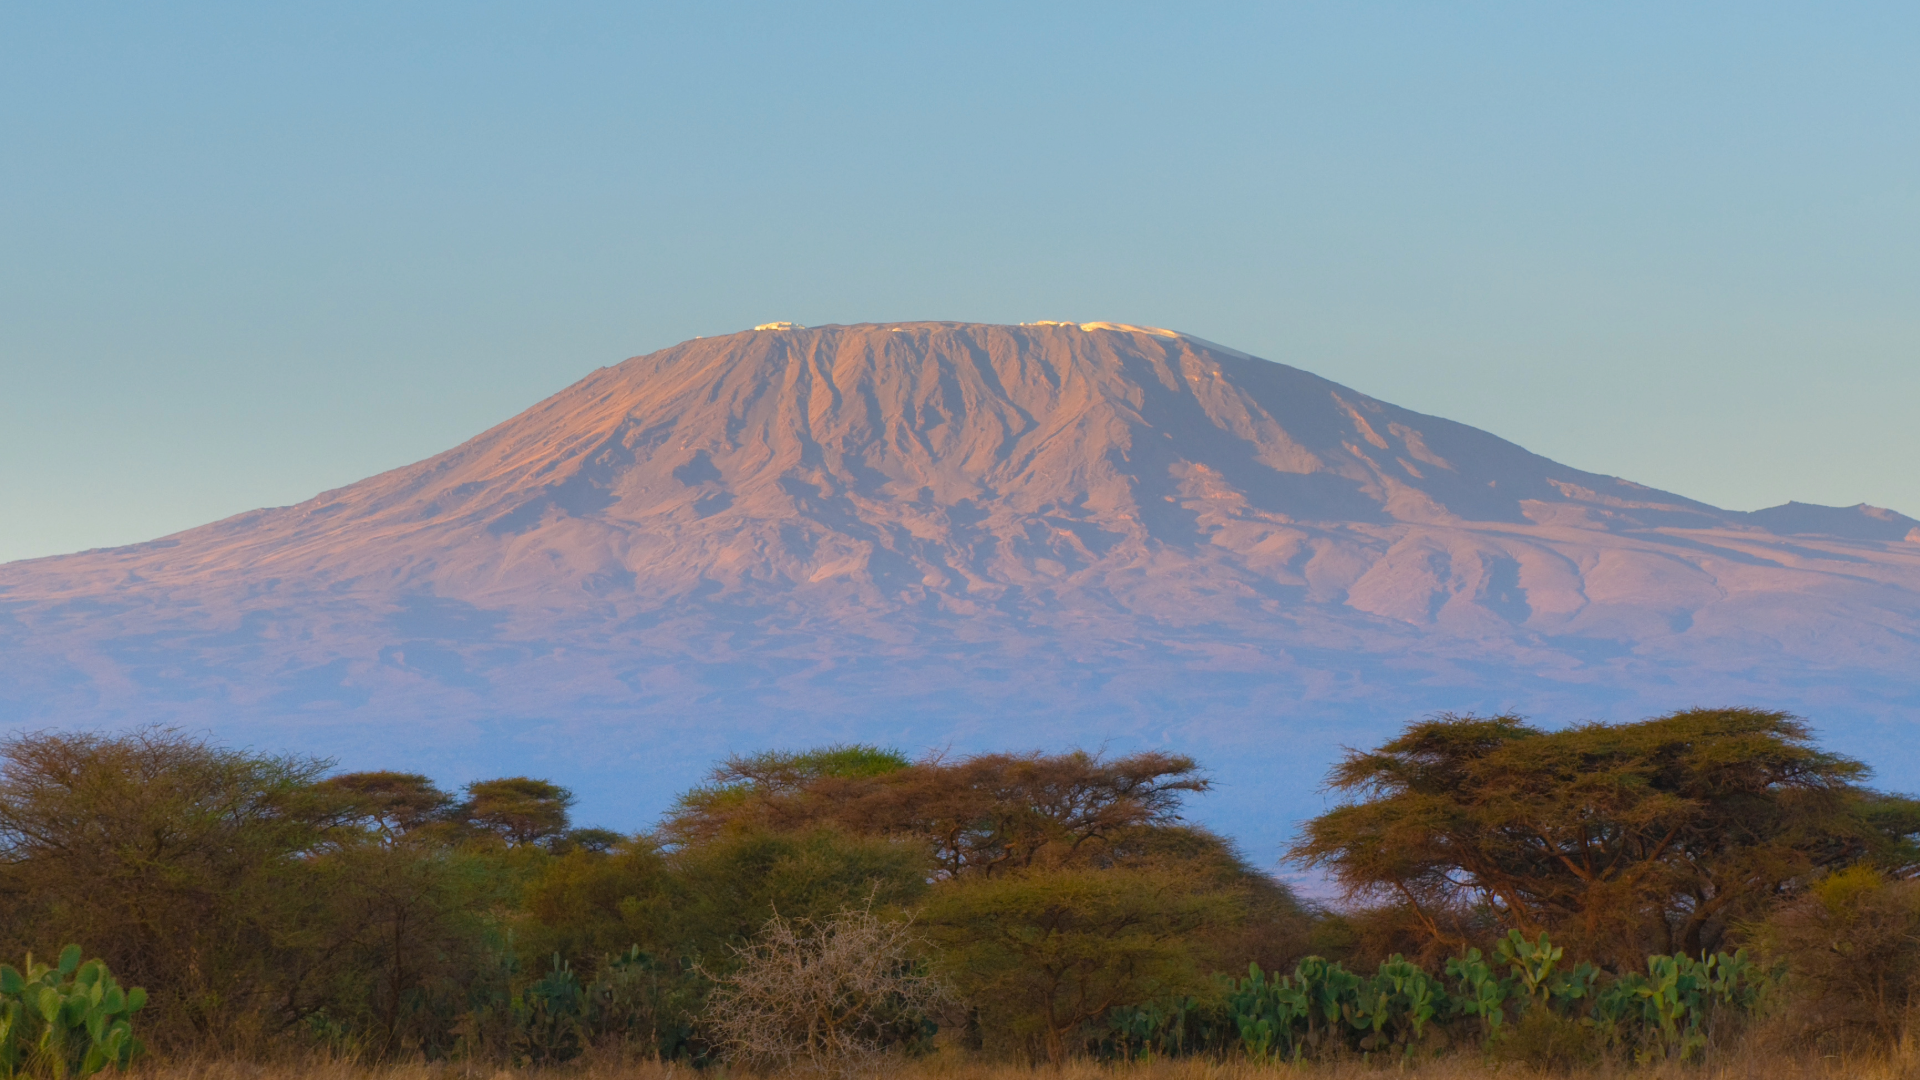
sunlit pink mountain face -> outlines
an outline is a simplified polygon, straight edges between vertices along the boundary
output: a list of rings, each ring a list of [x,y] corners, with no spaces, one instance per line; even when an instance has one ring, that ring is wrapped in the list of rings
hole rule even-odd
[[[1361,742],[1408,718],[1441,709],[1521,709],[1546,722],[1631,717],[1691,704],[1754,703],[1800,711],[1898,778],[1920,698],[1920,522],[1878,508],[1787,505],[1746,515],[1555,463],[1480,430],[1399,408],[1301,371],[1170,331],[1115,325],[909,323],[760,330],[689,342],[601,370],[453,450],[292,506],[256,511],[146,544],[0,566],[0,717],[18,726],[111,726],[152,719],[352,758],[436,754],[459,770],[524,759],[652,777],[730,749],[856,739],[923,747],[1181,745],[1217,763],[1311,788],[1334,742]]]

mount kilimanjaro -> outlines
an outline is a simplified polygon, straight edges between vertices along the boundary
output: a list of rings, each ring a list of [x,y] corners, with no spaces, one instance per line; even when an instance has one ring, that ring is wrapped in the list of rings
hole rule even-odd
[[[1444,709],[1518,709],[1546,722],[1629,718],[1693,704],[1754,704],[1803,712],[1837,745],[1881,764],[1884,783],[1920,779],[1912,740],[1920,695],[1920,521],[1873,507],[1786,506],[1744,514],[1561,465],[1474,428],[1399,408],[1296,369],[1170,331],[1103,323],[1006,326],[927,322],[802,328],[784,324],[680,345],[603,369],[451,451],[291,506],[255,511],[149,543],[0,565],[0,719],[15,727],[172,723],[267,747],[305,747],[359,763],[584,774],[587,804],[653,806],[725,750],[855,739],[924,748],[1164,745],[1196,752],[1230,783],[1225,817],[1297,811],[1336,743],[1361,744],[1409,718]]]

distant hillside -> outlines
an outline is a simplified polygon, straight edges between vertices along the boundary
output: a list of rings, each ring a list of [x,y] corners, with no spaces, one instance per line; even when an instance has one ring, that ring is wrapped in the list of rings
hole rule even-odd
[[[1701,702],[1799,707],[1861,745],[1905,745],[1920,683],[1920,521],[1870,507],[1783,506],[1746,515],[1558,464],[1477,429],[1399,408],[1299,370],[1168,331],[1107,324],[1010,326],[911,323],[762,330],[692,341],[601,370],[450,452],[287,507],[256,511],[142,545],[0,565],[0,715],[14,724],[116,724],[151,718],[351,755],[372,744],[414,747],[455,769],[508,758],[641,777],[731,748],[861,737],[907,746],[1176,743],[1248,771],[1288,765],[1289,785],[1312,785],[1330,744],[1433,709],[1511,707],[1562,718],[1627,716]]]

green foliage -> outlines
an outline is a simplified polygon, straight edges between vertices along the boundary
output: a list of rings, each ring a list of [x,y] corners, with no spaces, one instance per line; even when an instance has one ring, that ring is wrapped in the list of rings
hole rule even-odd
[[[719,772],[731,781],[749,783],[764,790],[793,790],[812,780],[823,778],[867,778],[889,774],[909,767],[912,763],[898,750],[863,744],[838,744],[801,752],[771,751],[749,756],[730,758]]]
[[[1256,962],[1249,965],[1248,978],[1228,983],[1226,998],[1233,1024],[1233,1032],[1247,1056],[1257,1061],[1289,1060],[1298,1057],[1303,1048],[1299,1026],[1314,1027],[1313,998],[1303,979],[1279,976],[1269,979]],[[1296,970],[1296,975],[1318,958],[1306,958]]]
[[[670,961],[664,961],[632,945],[626,952],[604,956],[587,988],[588,1013],[595,1042],[619,1039],[633,1048],[664,1060],[699,1059],[705,1051],[695,1038],[695,1022],[708,988],[705,976]]]
[[[1563,1012],[1574,1003],[1591,997],[1599,972],[1591,963],[1582,962],[1569,972],[1559,967],[1565,948],[1552,945],[1544,930],[1535,941],[1529,941],[1517,930],[1510,930],[1505,938],[1496,944],[1496,956],[1508,965],[1513,974],[1516,988],[1524,992],[1526,1006],[1545,1006]]]
[[[1129,1056],[1239,1053],[1258,1062],[1289,1062],[1348,1053],[1396,1052],[1405,1057],[1426,1041],[1433,1029],[1457,1016],[1457,1009],[1443,982],[1398,955],[1382,963],[1375,974],[1364,977],[1321,957],[1304,957],[1290,975],[1270,975],[1252,963],[1245,979],[1215,978],[1212,995],[1200,998],[1186,997],[1115,1010],[1109,1017],[1103,1048]]]
[[[552,959],[552,969],[547,975],[525,987],[514,1000],[512,1014],[514,1023],[513,1048],[517,1060],[534,1065],[551,1065],[570,1060],[580,1053],[586,1040],[588,994],[568,964],[556,953]]]
[[[178,1043],[214,1040],[231,1047],[280,1018],[260,1020],[285,999],[288,972],[311,972],[313,963],[293,941],[303,935],[303,913],[318,894],[316,856],[354,833],[340,795],[319,785],[326,763],[225,750],[166,728],[147,728],[110,737],[83,733],[37,733],[0,739],[0,892],[8,897],[0,923],[6,949],[23,951],[39,940],[83,940],[123,979],[152,988],[155,1006],[146,1025],[149,1038]]]
[[[1106,1026],[1091,1046],[1096,1056],[1107,1059],[1150,1060],[1154,1058],[1216,1055],[1238,1038],[1235,1012],[1225,999],[1223,990],[1231,981],[1215,977],[1214,986],[1200,996],[1184,995],[1111,1010],[1105,1018]]]
[[[1097,1045],[1109,1056],[1241,1055],[1259,1062],[1289,1062],[1351,1054],[1408,1057],[1436,1043],[1435,1032],[1450,1028],[1454,1042],[1480,1040],[1498,1055],[1549,1068],[1585,1063],[1610,1048],[1644,1061],[1695,1056],[1711,1036],[1715,1023],[1751,1016],[1780,973],[1758,969],[1744,953],[1711,955],[1701,960],[1671,956],[1649,957],[1647,976],[1634,973],[1607,984],[1590,963],[1561,970],[1563,951],[1544,935],[1530,942],[1515,931],[1502,943],[1497,955],[1508,971],[1501,975],[1477,949],[1448,961],[1445,981],[1402,957],[1391,957],[1369,976],[1320,957],[1306,957],[1286,976],[1268,975],[1255,964],[1244,979],[1215,979],[1210,995],[1173,997],[1112,1010]]]
[[[475,993],[500,994],[500,1009],[511,992],[495,978],[502,911],[517,901],[522,883],[546,857],[537,851],[503,850],[487,845],[453,846],[423,835],[410,835],[393,844],[375,837],[341,845],[303,864],[304,894],[283,901],[289,926],[278,937],[289,966],[281,972],[280,997],[266,1021],[309,1032],[334,1051],[381,1059],[411,1054],[440,1058],[455,1049],[454,1028],[473,1006]]]
[[[1477,948],[1469,948],[1463,956],[1449,959],[1445,966],[1446,975],[1455,982],[1452,1004],[1457,1015],[1476,1018],[1486,1036],[1497,1037],[1505,1023],[1507,1003],[1514,987],[1514,978],[1498,976]]]
[[[1781,972],[1761,970],[1743,950],[1731,955],[1716,953],[1697,960],[1683,956],[1657,955],[1646,958],[1647,974],[1629,973],[1600,991],[1594,998],[1591,1023],[1605,1035],[1609,1045],[1631,1051],[1637,1060],[1696,1057],[1707,1046],[1716,1017],[1751,1015],[1768,989],[1778,981]]]
[[[637,838],[604,853],[576,849],[544,862],[528,883],[518,905],[526,916],[518,928],[524,958],[530,961],[558,952],[570,958],[583,959],[619,952],[634,946],[661,956],[685,938],[679,929],[689,910],[684,880],[657,846]]]
[[[1456,1011],[1443,982],[1401,956],[1395,956],[1382,963],[1375,975],[1363,976],[1347,971],[1342,965],[1312,956],[1301,961],[1292,975],[1266,980],[1256,966],[1228,998],[1234,1003],[1244,1051],[1255,1060],[1295,1059],[1346,1049],[1368,1053],[1393,1050],[1407,1056],[1428,1036],[1430,1025],[1450,1019]]]
[[[1235,917],[1233,895],[1172,869],[1074,869],[950,881],[930,895],[921,915],[929,937],[937,947],[940,973],[979,1009],[981,1024],[1028,1052],[1039,1051],[1052,1061],[1064,1060],[1085,1025],[1115,1007],[1198,990],[1207,985],[1190,944],[1195,935]]]
[[[474,783],[458,804],[417,773],[324,774],[325,763],[244,755],[154,729],[119,737],[24,735],[0,744],[0,946],[21,948],[52,933],[98,932],[104,961],[0,970],[0,1075],[76,1075],[132,1060],[131,995],[114,987],[106,967],[155,988],[140,1034],[166,1048],[245,1055],[289,1043],[371,1060],[459,1058],[553,1066],[597,1051],[695,1062],[778,1057],[756,1017],[821,1018],[859,1045],[835,1060],[910,1052],[930,1038],[934,1017],[966,1017],[965,1044],[1056,1060],[1088,1051],[1111,1057],[1206,1055],[1280,1062],[1350,1056],[1402,1058],[1477,1042],[1493,1055],[1558,1067],[1605,1052],[1652,1060],[1696,1058],[1720,1025],[1751,1014],[1778,979],[1739,953],[1635,953],[1630,974],[1613,980],[1583,961],[1595,922],[1529,921],[1557,885],[1478,893],[1480,908],[1433,906],[1434,891],[1413,881],[1389,907],[1335,919],[1306,907],[1217,836],[1179,820],[1179,799],[1206,786],[1190,760],[1166,755],[997,755],[917,763],[869,746],[736,759],[658,835],[572,828],[565,789],[526,777]],[[1688,838],[1686,853],[1766,876],[1831,857],[1855,866],[1813,881],[1760,934],[1769,955],[1788,959],[1826,1015],[1883,1025],[1920,1000],[1920,885],[1893,880],[1868,864],[1895,866],[1915,817],[1900,800],[1860,794],[1839,765],[1826,792],[1801,791],[1780,806],[1835,810],[1861,830],[1796,833],[1827,845],[1810,855],[1747,819],[1734,820],[1718,855]],[[1708,776],[1747,803],[1786,737],[1761,714],[1730,744],[1725,714],[1621,737],[1587,730],[1574,746],[1670,758],[1661,766],[1613,762],[1614,775],[1685,789],[1672,775]],[[1401,765],[1443,773],[1543,736],[1502,722],[1442,722]],[[929,949],[864,951],[852,917],[869,929],[916,925]],[[843,984],[809,965],[826,950],[862,984],[892,987],[850,1013]],[[1688,834],[1700,818],[1664,796],[1630,806]],[[1615,906],[1655,894],[1616,883],[1581,896]],[[1414,813],[1391,843],[1415,851],[1431,820]],[[1527,871],[1525,837],[1499,853],[1501,874]],[[1552,777],[1513,797],[1552,810]],[[767,927],[792,930],[792,948],[770,948]],[[1787,754],[1812,777],[1834,761]],[[1525,761],[1548,761],[1563,750],[1534,745]],[[1464,939],[1435,973],[1446,934]],[[1652,880],[1670,871],[1658,858],[1639,862]],[[1494,937],[1501,919],[1527,925]]]
[[[229,1054],[257,1053],[279,1039],[316,1040],[336,1050],[377,1057],[447,1054],[486,970],[489,919],[512,909],[523,881],[549,856],[536,845],[509,847],[472,838],[447,817],[447,799],[420,775],[363,772],[328,779],[324,761],[263,756],[223,749],[167,729],[151,728],[113,736],[45,732],[0,740],[0,889],[10,901],[0,912],[0,946],[21,949],[53,935],[87,941],[124,980],[150,987],[154,1002],[142,1022],[142,1036],[168,1048]]]
[[[1333,769],[1329,782],[1356,800],[1309,822],[1292,854],[1305,863],[1324,867],[1355,893],[1380,892],[1404,901],[1410,919],[1455,950],[1466,947],[1433,913],[1478,906],[1514,928],[1545,929],[1587,955],[1630,967],[1648,952],[1700,953],[1715,948],[1733,922],[1758,916],[1783,888],[1824,868],[1866,862],[1892,867],[1915,864],[1920,803],[1864,789],[1865,765],[1815,748],[1805,723],[1780,712],[1694,709],[1629,725],[1587,724],[1546,732],[1513,717],[1446,717],[1420,722],[1375,751],[1352,753]]]
[[[619,1040],[669,1056],[698,1057],[706,1051],[694,1032],[709,986],[697,969],[728,975],[741,947],[755,939],[775,916],[823,922],[852,909],[899,910],[917,901],[927,890],[928,865],[923,849],[891,840],[851,836],[828,828],[790,834],[757,828],[730,833],[709,843],[666,851],[642,838],[627,841],[605,855],[579,849],[547,860],[524,894],[521,954],[545,968],[552,952],[569,958],[594,1004],[590,1026],[594,1040]]]
[[[619,1040],[630,1050],[669,1060],[695,1053],[692,1021],[702,985],[697,974],[675,970],[634,946],[625,953],[600,957],[595,975],[583,982],[570,963],[554,953],[548,973],[525,986],[511,1001],[511,1056],[518,1062],[537,1066],[557,1064],[576,1058],[587,1046]]]
[[[365,825],[389,840],[423,828],[448,823],[454,810],[454,800],[423,774],[386,771],[371,771],[336,775],[322,781],[321,788],[340,794],[348,812]]]
[[[682,952],[716,968],[725,968],[732,948],[751,940],[773,916],[819,921],[848,910],[902,908],[926,894],[929,868],[924,848],[883,838],[854,836],[827,827],[800,833],[755,829],[731,834],[704,845],[674,852],[670,860],[674,909],[664,929]]]
[[[547,841],[566,834],[569,824],[569,810],[575,798],[569,790],[548,781],[526,777],[511,777],[472,783],[467,786],[467,801],[459,807],[458,813],[470,826],[496,836],[513,845],[525,845]]]
[[[1119,847],[1155,829],[1177,824],[1181,798],[1208,788],[1193,759],[1153,751],[1114,759],[1078,751],[1062,754],[983,754],[954,761],[932,760],[897,768],[897,758],[886,758],[871,768],[844,768],[839,747],[814,755],[770,755],[732,759],[712,774],[712,783],[683,797],[663,825],[662,836],[674,845],[699,845],[744,828],[799,832],[827,826],[849,834],[891,838],[926,846],[941,877],[1004,873],[1073,862],[1083,864],[1125,859]],[[867,763],[868,748],[854,758]]]
[[[37,964],[29,952],[23,971],[0,964],[0,1077],[47,1077],[59,1079],[91,1076],[109,1067],[124,1070],[143,1052],[142,1042],[133,1035],[130,1018],[144,1006],[148,997],[144,988],[122,989],[100,959],[83,961],[80,946],[67,945],[54,965]]]
[[[583,851],[595,854],[608,854],[627,840],[626,836],[613,830],[591,827],[573,827],[549,841],[555,854],[563,854],[573,851]]]
[[[806,751],[765,751],[757,754],[729,757],[709,775],[709,782],[683,793],[677,800],[670,817],[684,823],[732,818],[755,804],[796,795],[817,781],[835,779],[858,780],[883,776],[910,767],[910,761],[897,750],[862,744],[838,744]],[[695,826],[691,831],[705,833],[709,830]]]
[[[1429,1024],[1451,1012],[1450,999],[1443,982],[1411,962],[1397,956],[1383,963],[1361,995],[1361,1007],[1355,1010],[1348,1022],[1367,1031],[1362,1044],[1367,1048],[1399,1047],[1410,1053],[1426,1036]]]

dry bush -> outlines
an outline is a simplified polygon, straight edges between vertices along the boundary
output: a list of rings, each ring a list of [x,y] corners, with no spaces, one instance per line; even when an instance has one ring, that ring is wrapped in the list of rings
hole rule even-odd
[[[1920,1007],[1920,881],[1892,881],[1863,865],[1829,876],[1768,919],[1756,935],[1765,952],[1789,963],[1790,999],[1784,1020],[1785,1034],[1832,1049],[1889,1047],[1910,1033]]]
[[[745,1066],[801,1073],[843,1075],[870,1070],[891,1053],[925,1044],[933,1030],[927,1015],[948,1000],[943,986],[927,973],[918,956],[922,943],[908,922],[883,919],[868,910],[855,910],[817,921],[771,918],[752,945],[736,951],[737,969],[718,978],[707,1015],[715,1044],[725,1048],[728,1058]]]

